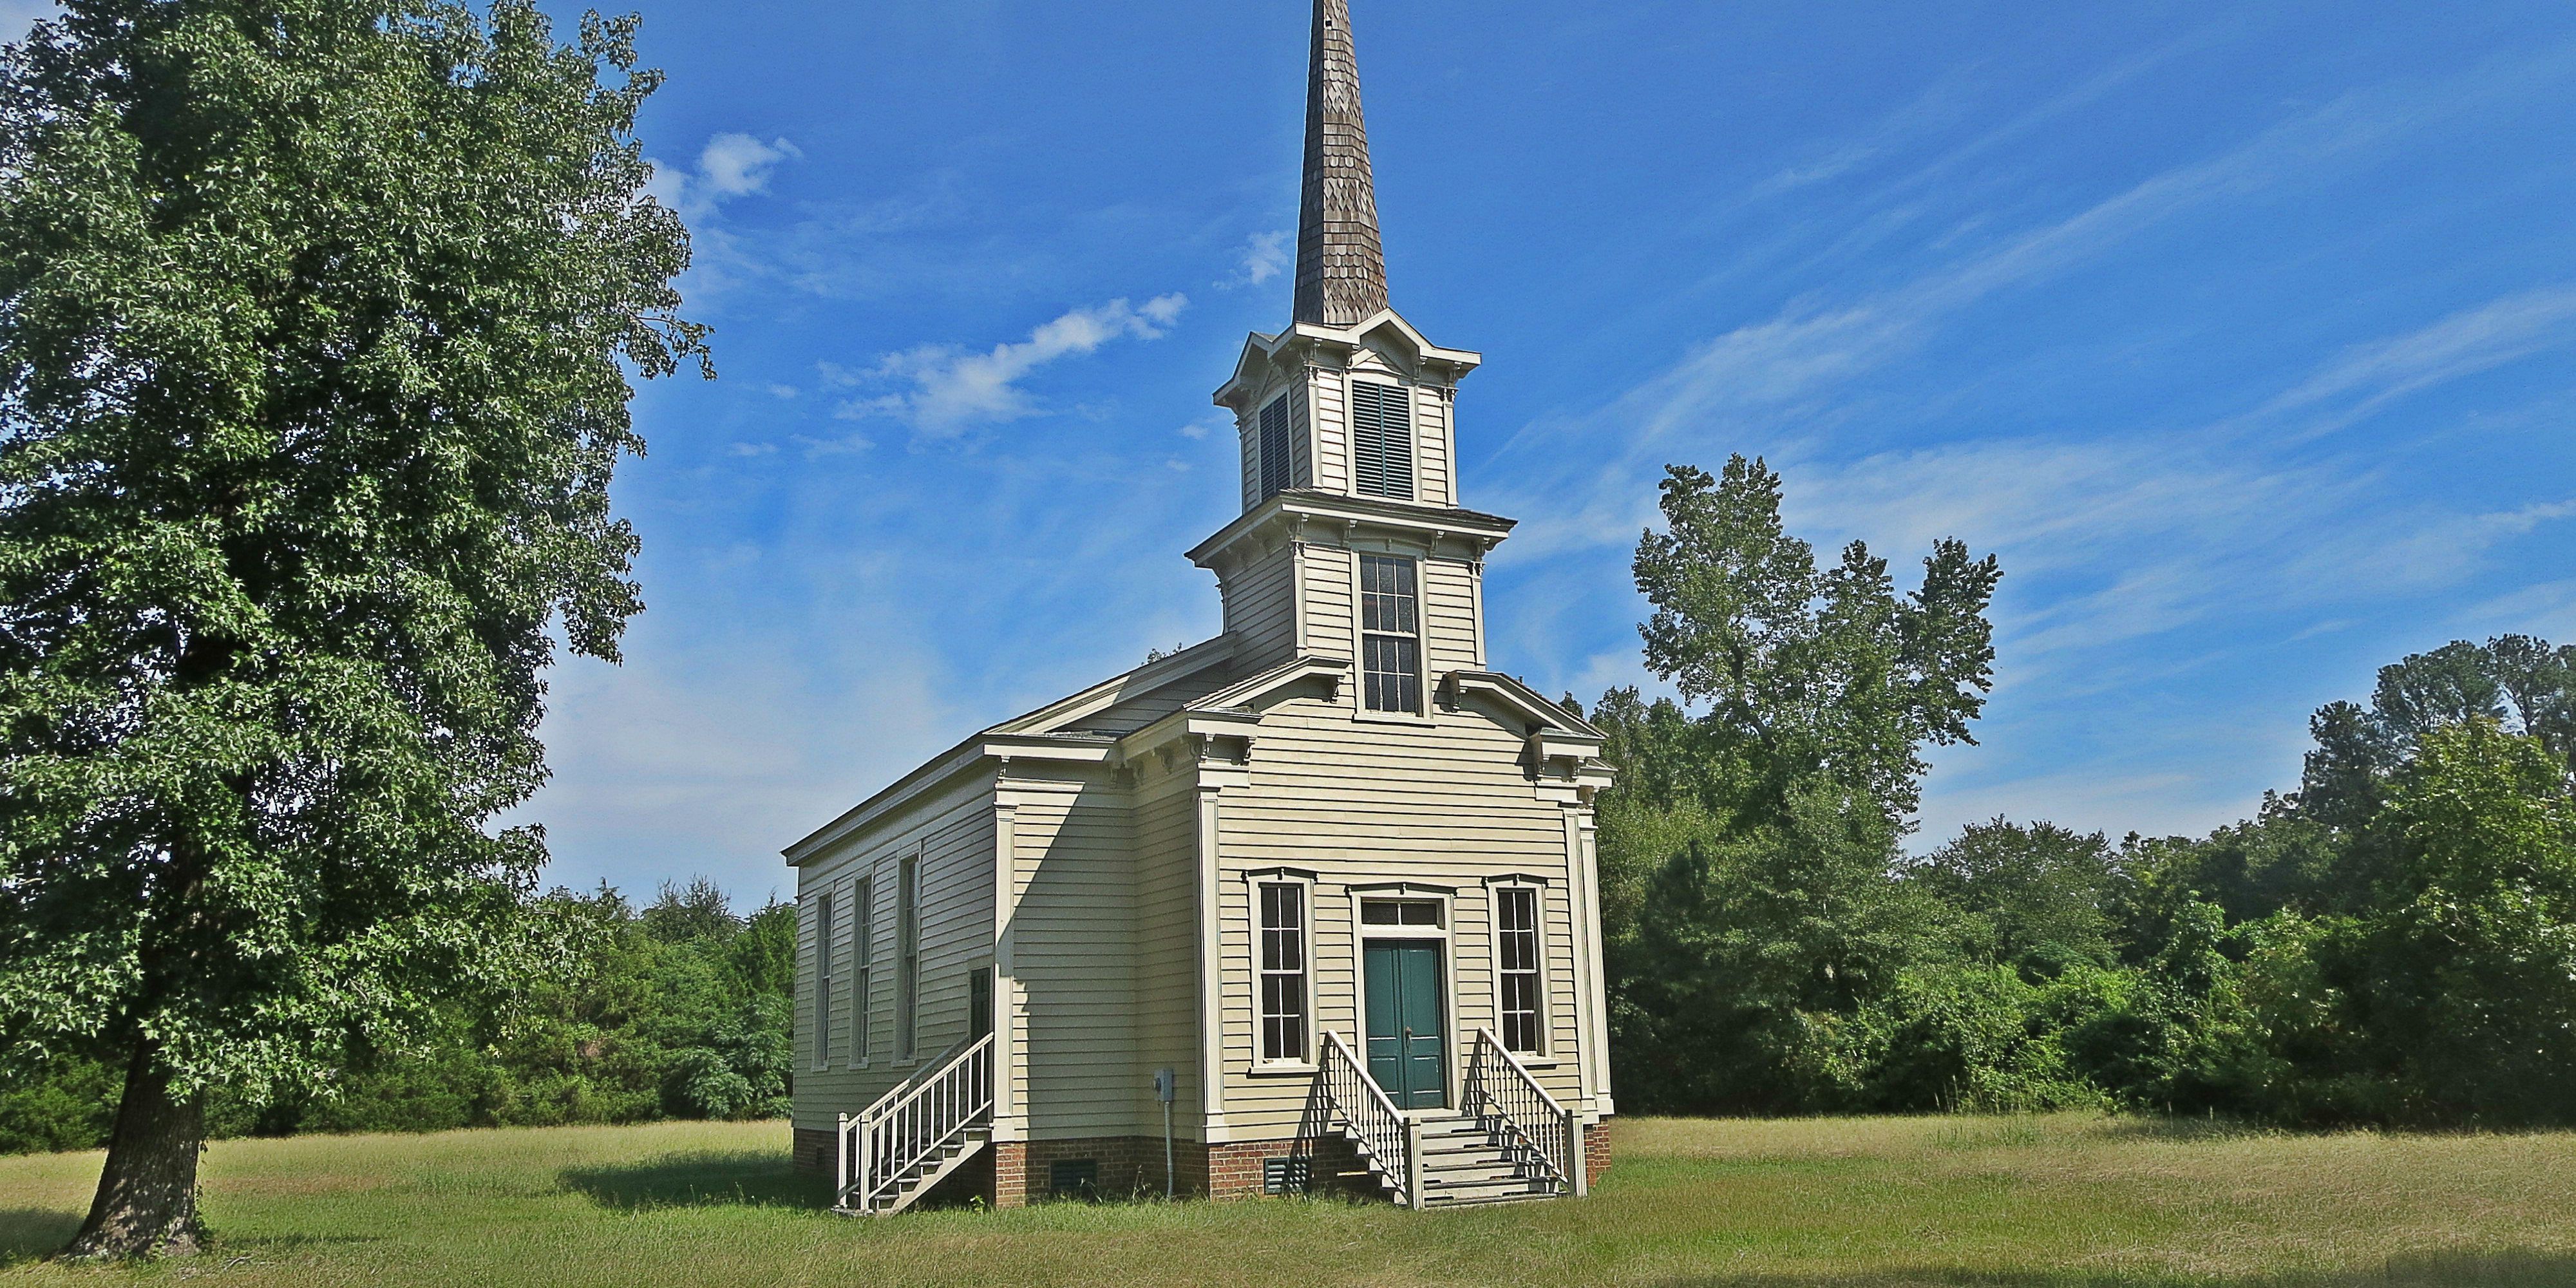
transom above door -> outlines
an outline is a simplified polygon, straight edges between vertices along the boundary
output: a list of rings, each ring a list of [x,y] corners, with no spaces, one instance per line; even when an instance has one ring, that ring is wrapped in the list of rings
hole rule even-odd
[[[1441,929],[1443,907],[1438,899],[1377,899],[1364,899],[1361,904],[1361,918],[1363,925],[1374,927],[1402,927],[1426,929]]]

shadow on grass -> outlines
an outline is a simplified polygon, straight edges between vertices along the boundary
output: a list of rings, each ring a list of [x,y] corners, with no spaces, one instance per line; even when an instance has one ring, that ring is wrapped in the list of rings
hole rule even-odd
[[[1662,1281],[1660,1288],[1887,1288],[1916,1285],[1926,1288],[2455,1288],[2565,1288],[2576,1283],[2576,1256],[2556,1253],[2513,1252],[2489,1253],[2460,1252],[2401,1257],[2381,1269],[2340,1272],[2198,1276],[2063,1271],[1987,1272],[1932,1267],[1858,1275],[1770,1275],[1683,1277]]]
[[[675,1207],[779,1207],[821,1212],[829,1207],[826,1181],[799,1169],[784,1154],[763,1152],[675,1155],[633,1165],[572,1169],[561,1173],[561,1183],[604,1207],[627,1211]]]
[[[83,1214],[73,1210],[39,1209],[0,1209],[0,1266],[49,1256],[61,1250],[79,1229]]]

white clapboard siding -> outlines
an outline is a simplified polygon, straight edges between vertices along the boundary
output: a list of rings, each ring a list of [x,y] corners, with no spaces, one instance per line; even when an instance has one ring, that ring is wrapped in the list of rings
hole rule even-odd
[[[1238,415],[1238,434],[1240,446],[1241,482],[1243,506],[1248,511],[1263,499],[1261,493],[1259,425],[1259,403],[1253,403],[1250,410]]]
[[[1270,551],[1235,569],[1221,584],[1226,632],[1237,640],[1235,656],[1238,666],[1247,671],[1262,671],[1290,660],[1297,650],[1295,600],[1297,593],[1295,551],[1285,546]]]
[[[1356,657],[1355,627],[1356,559],[1350,550],[1317,545],[1304,549],[1304,650],[1311,655],[1349,660]]]
[[[1302,488],[1315,487],[1317,453],[1312,442],[1313,402],[1310,388],[1306,382],[1300,380],[1290,392],[1291,486]]]
[[[1359,932],[1352,922],[1351,887],[1401,880],[1454,889],[1449,952],[1454,999],[1453,1059],[1462,1058],[1474,1028],[1494,1023],[1494,976],[1487,880],[1525,873],[1542,879],[1551,1048],[1535,1070],[1553,1095],[1577,1100],[1574,945],[1566,917],[1571,895],[1562,806],[1540,799],[1520,767],[1520,735],[1476,713],[1443,713],[1427,725],[1356,722],[1344,708],[1300,700],[1266,712],[1249,791],[1227,791],[1222,808],[1221,942],[1227,958],[1223,1004],[1227,1119],[1236,1138],[1293,1134],[1311,1088],[1307,1080],[1254,1074],[1255,1026],[1248,871],[1284,866],[1316,873],[1314,982],[1318,1024],[1355,1038],[1359,1027]]]
[[[1421,562],[1420,588],[1425,650],[1434,678],[1455,670],[1484,670],[1478,630],[1479,592],[1475,571],[1469,564],[1456,560],[1426,559]]]
[[[1322,490],[1346,494],[1351,490],[1349,444],[1349,418],[1343,374],[1319,370],[1312,374],[1308,386],[1312,396],[1307,411],[1312,447],[1313,486]]]
[[[995,833],[991,782],[971,782],[842,843],[834,853],[799,868],[800,937],[796,1027],[795,1122],[800,1129],[830,1129],[839,1113],[856,1111],[914,1072],[915,1064],[897,1060],[896,1005],[899,954],[895,922],[900,863],[904,856],[920,854],[921,969],[916,1060],[932,1059],[968,1030],[969,975],[993,960]],[[852,1021],[845,1009],[834,1018],[835,1057],[827,1068],[815,1069],[812,1022],[817,964],[814,939],[816,896],[829,888],[839,904],[835,985],[846,997],[850,990],[848,891],[868,872],[874,873],[875,903],[871,916],[876,948],[871,995],[864,1007],[870,1027],[869,1062],[853,1069],[847,1060]]]
[[[1449,431],[1449,404],[1437,386],[1412,386],[1414,413],[1417,499],[1425,503],[1448,506],[1457,504]]]
[[[1124,1134],[1132,1129],[1132,1093],[1106,1074],[1136,1046],[1134,958],[1123,949],[1135,937],[1134,836],[1123,794],[1074,782],[1040,785],[1013,782],[1015,840],[1012,967],[1023,999],[1019,1014],[1022,1058],[1013,1076],[1031,1132],[1044,1135]]]
[[[1138,1043],[1128,1061],[1109,1072],[1122,1080],[1135,1108],[1137,1130],[1150,1134],[1160,1131],[1160,1107],[1150,1091],[1154,1071],[1171,1067],[1178,1077],[1176,1119],[1193,1128],[1200,1103],[1197,924],[1197,792],[1182,783],[1182,790],[1147,795],[1136,809],[1138,867],[1135,894],[1137,914],[1135,1003]]]

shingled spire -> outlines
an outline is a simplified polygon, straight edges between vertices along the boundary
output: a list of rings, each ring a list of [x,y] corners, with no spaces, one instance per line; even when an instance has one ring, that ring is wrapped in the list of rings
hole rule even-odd
[[[1388,294],[1348,0],[1316,0],[1294,321],[1348,327],[1388,306]]]

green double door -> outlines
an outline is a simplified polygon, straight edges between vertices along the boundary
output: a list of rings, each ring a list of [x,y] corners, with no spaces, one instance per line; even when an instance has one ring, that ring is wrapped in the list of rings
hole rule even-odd
[[[1366,1056],[1371,1076],[1400,1109],[1446,1108],[1443,976],[1440,945],[1436,942],[1371,940],[1364,942]]]

